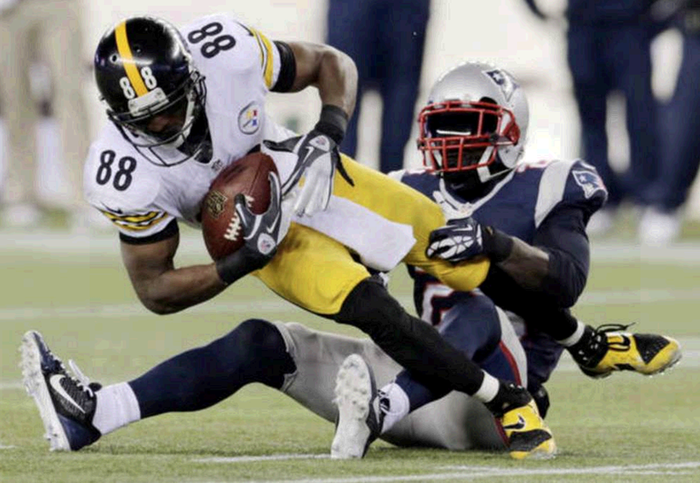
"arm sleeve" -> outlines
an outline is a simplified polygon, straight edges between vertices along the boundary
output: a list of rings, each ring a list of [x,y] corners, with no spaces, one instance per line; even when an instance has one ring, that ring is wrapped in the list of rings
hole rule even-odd
[[[549,253],[549,272],[543,281],[541,291],[559,307],[570,307],[574,305],[584,289],[588,276],[590,261],[590,254],[589,243],[585,230],[584,212],[576,207],[566,207],[552,213],[539,227],[533,240],[533,245]]]
[[[519,314],[527,313],[532,306],[569,307],[575,304],[586,283],[589,267],[589,246],[584,223],[584,212],[576,207],[563,207],[552,212],[541,224],[534,237],[532,245],[548,253],[549,257],[549,272],[538,290],[524,288],[517,283],[504,271],[495,264],[492,264],[486,279],[480,288],[487,295],[499,306]]]

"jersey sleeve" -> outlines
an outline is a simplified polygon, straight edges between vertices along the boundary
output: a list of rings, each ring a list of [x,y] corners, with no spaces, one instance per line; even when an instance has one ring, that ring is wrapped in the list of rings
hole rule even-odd
[[[102,208],[97,209],[118,228],[120,234],[129,239],[141,239],[145,240],[159,235],[175,218],[163,211],[157,210],[138,212],[125,213],[120,210],[119,214],[109,209]]]
[[[607,190],[602,180],[594,167],[580,160],[570,162],[556,161],[551,163],[545,168],[540,180],[535,212],[535,226],[539,227],[550,214],[560,208],[580,208],[584,215],[584,223],[587,223],[590,216],[603,206],[607,198]]]
[[[268,91],[272,89],[278,81],[282,64],[280,50],[266,35],[254,27],[246,25],[230,14],[216,14],[201,18],[183,27],[182,31],[196,64],[206,75],[214,71],[235,73],[239,78],[245,71],[250,75],[248,79],[257,81]]]
[[[109,134],[100,137],[92,145],[89,151],[84,170],[84,192],[86,200],[99,211],[118,229],[119,233],[127,237],[143,239],[156,235],[167,227],[174,217],[158,206],[157,200],[160,189],[159,177],[151,175],[151,170],[161,168],[152,167],[147,161],[140,159],[127,148],[108,143]]]
[[[568,205],[575,205],[581,207],[586,212],[586,223],[591,215],[601,208],[607,200],[608,192],[602,180],[595,167],[581,160],[576,160],[573,164],[567,183],[564,196],[564,203]]]
[[[250,28],[257,43],[259,52],[260,71],[267,89],[270,90],[275,86],[279,77],[281,66],[281,59],[280,52],[276,45],[266,36],[257,29]]]

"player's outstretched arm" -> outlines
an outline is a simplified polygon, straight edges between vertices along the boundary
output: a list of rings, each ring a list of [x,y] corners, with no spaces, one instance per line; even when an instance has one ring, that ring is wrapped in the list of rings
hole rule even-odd
[[[276,174],[271,174],[269,178],[271,189],[271,199],[269,208],[264,213],[254,214],[248,209],[242,195],[238,195],[235,201],[245,243],[240,249],[212,264],[175,268],[174,259],[179,243],[179,233],[160,241],[147,244],[130,244],[122,241],[122,258],[138,297],[148,309],[158,314],[167,314],[176,312],[210,299],[224,290],[227,286],[246,275],[265,266],[276,253],[277,247],[286,234],[287,226],[281,222],[281,189],[279,180]]]
[[[309,215],[327,208],[333,191],[334,175],[336,167],[348,182],[353,184],[342,167],[338,146],[344,137],[349,118],[353,113],[356,101],[357,79],[357,69],[351,58],[345,54],[327,45],[299,42],[288,44],[294,58],[295,76],[289,91],[293,92],[301,90],[309,86],[314,86],[318,89],[322,104],[319,120],[311,131],[298,139],[293,150],[298,157],[295,168],[283,187],[284,195],[296,187],[301,177],[305,176],[305,183],[301,190],[294,207],[295,213],[300,216]]]
[[[566,208],[551,214],[539,227],[531,245],[515,237],[511,237],[513,243],[509,255],[497,264],[497,268],[509,275],[517,284],[533,293],[538,293],[545,296],[557,307],[570,307],[574,305],[585,287],[589,269],[590,249],[581,210],[574,208]]]
[[[210,299],[225,289],[226,285],[219,277],[214,263],[177,268],[174,265],[174,257],[179,244],[179,233],[167,239],[149,244],[137,244],[121,243],[122,259],[137,295],[146,308],[155,313],[163,315],[176,312]]]
[[[348,55],[328,45],[305,42],[289,42],[296,64],[296,75],[289,92],[298,92],[309,86],[317,87],[323,105],[331,105],[339,107],[349,117],[353,114],[356,101],[358,75],[355,63]]]
[[[432,232],[426,254],[432,258],[438,257],[456,263],[488,255],[493,265],[504,272],[521,287],[548,296],[557,307],[571,307],[581,294],[587,278],[589,261],[589,247],[581,210],[570,208],[550,215],[538,229],[532,245],[492,227],[480,223],[472,217],[457,218],[450,220],[448,224]]]

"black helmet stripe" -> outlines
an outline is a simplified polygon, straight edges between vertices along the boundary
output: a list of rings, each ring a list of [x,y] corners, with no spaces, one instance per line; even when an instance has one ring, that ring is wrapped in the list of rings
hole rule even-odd
[[[128,78],[135,92],[138,97],[148,93],[148,90],[140,73],[134,61],[130,46],[128,41],[126,29],[126,21],[122,22],[116,27],[115,32],[117,47],[119,54],[122,59],[124,68]]]

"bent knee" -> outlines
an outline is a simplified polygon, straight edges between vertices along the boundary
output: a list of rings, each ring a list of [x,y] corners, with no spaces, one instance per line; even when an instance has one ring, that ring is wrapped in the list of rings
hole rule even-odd
[[[247,319],[242,322],[225,337],[235,338],[239,344],[249,344],[258,346],[263,345],[268,345],[272,342],[277,340],[280,336],[279,331],[275,325],[268,321],[263,319]]]

